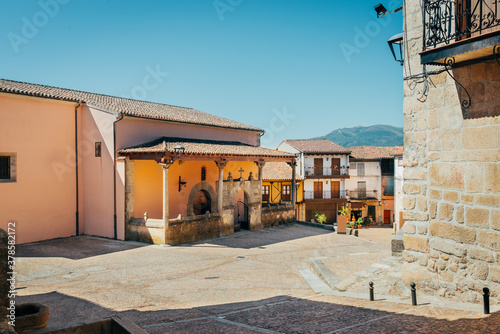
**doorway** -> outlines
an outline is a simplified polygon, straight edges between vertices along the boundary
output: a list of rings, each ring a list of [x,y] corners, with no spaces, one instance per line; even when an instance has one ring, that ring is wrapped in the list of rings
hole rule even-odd
[[[391,222],[390,220],[391,210],[384,210],[384,224],[390,224]]]
[[[234,209],[234,232],[237,232],[243,229],[249,230],[250,228],[249,210],[248,205],[248,197],[246,193],[241,189],[237,194],[235,198]]]

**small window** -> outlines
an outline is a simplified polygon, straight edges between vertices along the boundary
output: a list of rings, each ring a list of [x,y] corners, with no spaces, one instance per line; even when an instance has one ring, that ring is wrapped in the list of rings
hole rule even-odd
[[[206,168],[204,165],[201,169],[201,181],[206,181]]]
[[[356,169],[356,163],[351,163],[350,165],[350,169]]]
[[[0,154],[0,182],[15,182],[16,180],[16,154]]]
[[[398,157],[398,166],[403,166],[403,158],[402,157]]]
[[[282,200],[285,201],[290,201],[291,187],[290,185],[283,185],[282,192]]]
[[[102,155],[102,146],[101,142],[95,142],[95,157],[101,157]]]
[[[268,185],[263,185],[262,188],[262,201],[264,202],[268,202],[269,200],[269,196],[270,186]]]

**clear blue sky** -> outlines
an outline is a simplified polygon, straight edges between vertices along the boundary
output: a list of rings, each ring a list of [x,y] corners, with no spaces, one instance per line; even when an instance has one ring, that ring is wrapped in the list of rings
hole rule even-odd
[[[308,138],[324,135],[337,128],[378,124],[402,126],[403,118],[402,108],[403,94],[402,68],[393,58],[386,41],[395,34],[402,32],[402,12],[395,13],[377,20],[373,7],[381,1],[287,0],[150,0],[133,1],[114,0],[4,0],[0,17],[0,77],[10,79],[119,96],[124,96],[189,107],[266,129],[268,133],[263,138],[262,145],[274,148],[285,138]],[[402,0],[385,0],[384,4],[389,10],[402,5]]]

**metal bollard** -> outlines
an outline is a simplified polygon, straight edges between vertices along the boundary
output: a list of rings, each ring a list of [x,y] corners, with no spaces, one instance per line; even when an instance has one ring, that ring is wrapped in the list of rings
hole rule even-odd
[[[370,297],[370,301],[374,301],[374,291],[373,282],[369,282],[369,289]]]
[[[412,282],[411,284],[410,282],[411,289],[412,305],[415,306],[417,305],[416,292],[416,284]]]
[[[490,314],[490,310],[489,295],[489,290],[486,286],[484,289],[483,287],[483,292],[484,292],[483,296],[484,304],[484,314]]]

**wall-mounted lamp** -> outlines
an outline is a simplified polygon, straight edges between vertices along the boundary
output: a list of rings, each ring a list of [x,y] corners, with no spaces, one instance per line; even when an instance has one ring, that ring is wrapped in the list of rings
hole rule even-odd
[[[185,187],[187,182],[181,180],[181,176],[179,176],[179,192],[181,191],[182,187]]]
[[[101,157],[102,153],[102,147],[101,142],[95,142],[95,157]]]
[[[388,40],[388,44],[390,48],[394,58],[397,61],[403,66],[404,62],[403,57],[403,33],[402,33],[395,35]]]
[[[174,148],[174,152],[175,152],[178,158],[180,158],[183,153],[184,155],[185,149],[183,146],[179,145]]]

